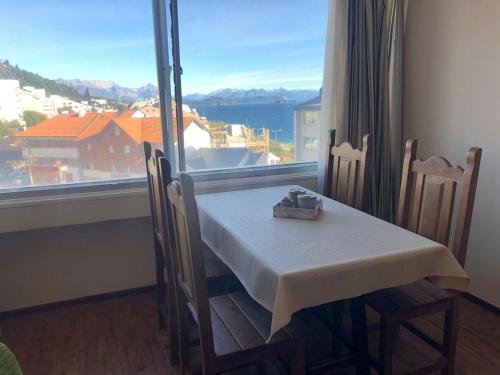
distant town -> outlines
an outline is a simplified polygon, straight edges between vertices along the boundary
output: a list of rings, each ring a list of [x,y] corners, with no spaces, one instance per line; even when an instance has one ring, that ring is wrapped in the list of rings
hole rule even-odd
[[[78,91],[70,85],[45,79],[11,66],[7,60],[0,61],[0,92],[0,188],[13,188],[17,187],[141,177],[145,174],[142,143],[146,141],[152,143],[154,147],[162,147],[162,139],[159,100],[157,95],[129,102],[113,99],[93,96],[88,89]],[[252,124],[232,123],[210,119],[200,115],[196,108],[197,101],[192,100],[182,106],[182,118],[186,166],[188,170],[200,170],[272,165],[274,164],[317,160],[319,129],[320,96],[316,96],[293,107],[293,142],[286,143],[278,141],[277,132],[273,138],[269,128],[255,128]],[[173,128],[173,147],[178,147],[177,129]],[[23,84],[29,81],[44,87]],[[174,115],[176,102],[172,102]]]

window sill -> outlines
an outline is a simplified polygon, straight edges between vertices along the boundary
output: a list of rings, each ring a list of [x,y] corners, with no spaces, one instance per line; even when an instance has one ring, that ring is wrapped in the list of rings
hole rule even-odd
[[[40,187],[24,189],[3,193],[0,202],[0,233],[12,232],[117,220],[145,217],[150,216],[146,180],[142,179],[119,181],[110,181],[106,183],[77,184],[73,185],[52,187]],[[316,163],[305,163],[303,164],[289,165],[239,170],[200,172],[193,173],[197,194],[256,188],[266,186],[293,184],[314,184],[317,179],[317,168]]]

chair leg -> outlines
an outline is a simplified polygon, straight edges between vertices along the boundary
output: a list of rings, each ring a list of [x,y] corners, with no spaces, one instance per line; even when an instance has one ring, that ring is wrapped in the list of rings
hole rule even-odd
[[[305,339],[300,339],[298,343],[297,344],[296,349],[291,360],[291,375],[304,375],[305,373]]]
[[[395,341],[397,337],[398,333],[399,325],[399,321],[391,317],[382,316],[380,326],[379,351],[379,357],[380,375],[391,375],[393,367],[393,354]]]
[[[179,325],[180,363],[180,373],[184,374],[189,371],[190,365],[190,333],[191,323],[189,319],[189,312],[186,305],[183,302],[185,301],[179,301],[179,305],[182,310],[183,311],[179,311]]]
[[[442,375],[453,375],[454,371],[455,358],[457,341],[458,321],[459,306],[460,300],[460,296],[457,296],[452,299],[450,308],[446,311],[445,316],[444,330],[443,343],[443,354],[447,361],[446,366],[442,371]]]
[[[166,323],[162,314],[160,307],[165,305],[166,300],[165,299],[165,289],[166,291],[165,281],[164,268],[163,255],[159,246],[155,246],[155,254],[156,278],[157,300],[158,311],[159,325],[160,329],[166,329]]]
[[[172,367],[178,366],[180,361],[180,349],[179,338],[180,340],[179,331],[179,323],[176,304],[175,299],[174,291],[172,287],[171,289],[167,291],[169,299],[168,298],[169,303],[168,316],[168,325],[169,345],[170,363]]]
[[[357,370],[357,374],[360,375],[370,374],[369,355],[367,332],[366,312],[365,310],[363,297],[358,297],[351,300],[351,308],[352,330],[354,345],[357,351],[358,359],[356,364]]]

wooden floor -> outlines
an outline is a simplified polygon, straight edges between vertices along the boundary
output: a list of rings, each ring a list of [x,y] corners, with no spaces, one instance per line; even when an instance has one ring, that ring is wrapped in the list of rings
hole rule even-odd
[[[93,375],[110,374],[129,375],[144,374],[174,374],[167,364],[164,333],[157,328],[157,320],[153,294],[141,295],[82,305],[7,319],[0,322],[0,340],[8,344],[17,356],[25,375],[89,374]],[[461,313],[456,366],[456,374],[500,374],[500,317],[489,311],[464,299]],[[406,369],[420,363],[433,352],[402,330],[398,353],[397,370]],[[437,335],[441,322],[437,316],[420,322],[428,331]],[[372,344],[376,343],[376,329],[370,333]],[[344,373],[354,373],[351,369]]]

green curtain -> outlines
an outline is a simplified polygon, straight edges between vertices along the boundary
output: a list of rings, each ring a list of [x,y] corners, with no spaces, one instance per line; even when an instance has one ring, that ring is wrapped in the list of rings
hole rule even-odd
[[[404,0],[349,0],[348,5],[347,40],[347,65],[348,75],[346,91],[348,100],[347,107],[347,140],[357,147],[361,147],[364,133],[371,133],[374,138],[372,161],[372,179],[370,191],[369,209],[372,214],[386,220],[394,221],[399,188],[401,163],[402,91],[402,50],[404,23]]]

